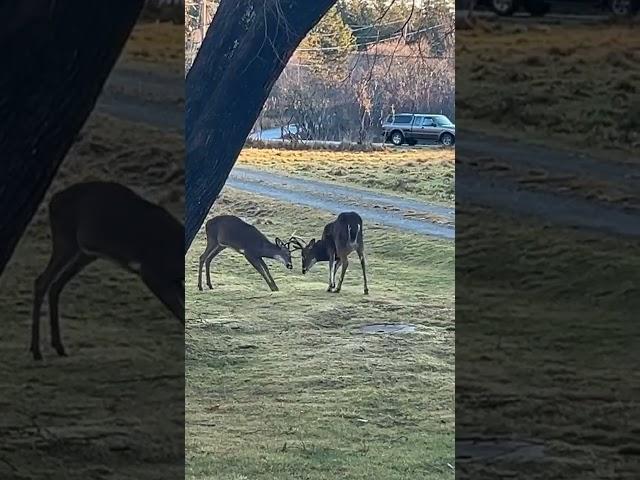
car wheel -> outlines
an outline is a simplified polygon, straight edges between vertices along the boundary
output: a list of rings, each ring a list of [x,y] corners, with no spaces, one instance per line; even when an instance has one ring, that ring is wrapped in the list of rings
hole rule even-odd
[[[524,5],[524,10],[532,16],[544,16],[549,12],[550,8],[550,3],[545,0],[525,0]]]
[[[639,5],[640,7],[640,2],[636,0],[609,0],[608,3],[609,8],[612,14],[617,17],[628,17],[634,15],[638,10]]]
[[[393,131],[390,135],[390,140],[393,145],[398,146],[402,145],[404,142],[404,137],[401,131]]]
[[[516,0],[491,0],[491,8],[497,15],[502,16],[510,16],[514,13],[517,8]]]
[[[452,134],[448,133],[443,133],[440,137],[440,143],[445,146],[453,146],[455,142],[455,138]]]

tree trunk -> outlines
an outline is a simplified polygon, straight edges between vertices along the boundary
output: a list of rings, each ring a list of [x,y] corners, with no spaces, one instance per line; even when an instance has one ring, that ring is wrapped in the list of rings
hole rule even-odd
[[[222,0],[193,65],[186,78],[186,139],[187,143],[185,249],[188,249],[222,188],[274,84],[297,46],[333,4],[336,0]]]
[[[74,139],[91,112],[106,80],[132,29],[143,5],[144,0],[111,0],[107,2],[36,0],[21,0],[14,2],[2,2],[0,9],[1,34],[0,85],[0,117],[2,121],[0,134],[0,276],[4,270],[20,238],[31,220]]]

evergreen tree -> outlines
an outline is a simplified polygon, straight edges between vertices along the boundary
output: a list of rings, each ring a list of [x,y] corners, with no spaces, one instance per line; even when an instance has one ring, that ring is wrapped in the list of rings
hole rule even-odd
[[[315,72],[329,78],[335,78],[346,72],[348,56],[355,51],[356,41],[349,26],[345,23],[338,9],[334,6],[323,19],[307,36],[301,44],[299,49],[300,57],[310,64]]]

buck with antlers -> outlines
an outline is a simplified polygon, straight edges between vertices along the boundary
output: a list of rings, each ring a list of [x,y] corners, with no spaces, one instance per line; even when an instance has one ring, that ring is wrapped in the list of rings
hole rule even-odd
[[[368,288],[365,263],[362,219],[356,212],[342,212],[335,220],[324,227],[322,238],[317,241],[313,239],[307,244],[297,237],[292,237],[289,242],[295,250],[301,250],[302,258],[302,273],[306,274],[318,261],[329,261],[329,284],[327,292],[339,293],[349,264],[348,255],[355,250],[359,257],[363,274],[364,288],[364,295],[368,294]],[[340,279],[336,287],[335,278],[339,266],[342,266]]]
[[[205,229],[207,237],[207,247],[200,257],[199,264],[198,288],[202,291],[202,269],[204,264],[206,271],[206,279],[207,285],[211,290],[210,267],[211,261],[226,248],[230,248],[243,255],[264,279],[272,291],[278,291],[278,287],[272,277],[263,258],[271,258],[282,263],[289,269],[293,268],[291,259],[290,244],[282,242],[279,238],[275,238],[274,244],[254,226],[247,223],[235,216],[227,215],[222,215],[213,218],[206,223]]]
[[[180,321],[184,324],[184,226],[166,210],[144,199],[126,187],[116,183],[104,182],[88,182],[76,184],[52,196],[49,209],[53,248],[50,260],[45,270],[35,281],[31,344],[32,356],[37,360],[42,358],[39,343],[39,328],[42,303],[45,295],[49,292],[49,309],[52,346],[60,356],[66,355],[60,335],[58,306],[60,294],[67,283],[84,268],[99,258],[110,260],[137,274],[152,292]]]

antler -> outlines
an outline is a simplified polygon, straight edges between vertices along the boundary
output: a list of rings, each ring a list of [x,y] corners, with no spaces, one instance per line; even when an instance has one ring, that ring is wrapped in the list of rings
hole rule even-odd
[[[294,248],[293,250],[301,250],[303,249],[306,242],[303,240],[299,238],[294,235],[292,235],[287,243],[287,245],[290,249],[291,244],[293,244]]]

